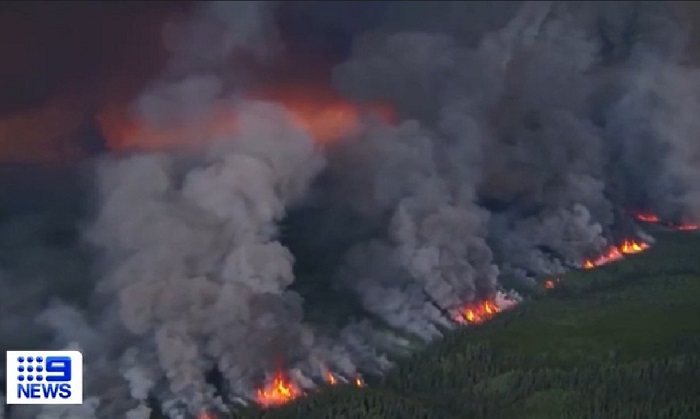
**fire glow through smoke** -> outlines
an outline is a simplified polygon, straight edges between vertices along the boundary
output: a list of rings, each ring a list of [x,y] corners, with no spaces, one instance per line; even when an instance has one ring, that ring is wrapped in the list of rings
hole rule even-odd
[[[544,289],[554,289],[559,281],[560,281],[559,278],[548,278],[543,282],[543,286],[546,288]]]
[[[197,419],[217,419],[216,415],[208,410],[201,410],[197,415]]]
[[[486,322],[520,302],[498,291],[501,277],[533,284],[531,275],[546,275],[539,284],[548,291],[566,285],[552,274],[569,265],[591,269],[647,250],[652,242],[618,235],[619,205],[646,201],[674,216],[638,213],[636,220],[683,231],[699,229],[691,214],[698,214],[697,127],[692,114],[697,107],[695,72],[674,61],[675,47],[666,55],[665,39],[649,39],[682,25],[645,10],[568,10],[566,3],[526,3],[520,11],[510,10],[469,35],[448,26],[485,20],[478,14],[449,7],[445,31],[431,25],[379,21],[344,29],[343,51],[335,51],[336,40],[323,38],[337,19],[315,10],[273,10],[264,2],[202,2],[203,6],[162,27],[169,61],[161,63],[166,73],[137,88],[122,89],[120,81],[96,95],[52,101],[40,109],[0,115],[0,155],[19,162],[40,152],[42,162],[107,151],[108,159],[95,159],[99,200],[86,238],[105,262],[105,274],[87,276],[82,287],[108,290],[107,305],[46,307],[44,294],[30,305],[24,320],[51,318],[51,338],[64,345],[66,327],[90,338],[77,343],[91,351],[114,346],[113,357],[90,365],[89,396],[97,400],[94,417],[132,417],[121,410],[137,403],[139,412],[156,402],[168,417],[218,418],[221,398],[273,408],[333,386],[366,386],[362,373],[385,374],[393,364],[393,354],[414,349],[403,333],[429,341],[442,338],[445,325],[472,327]],[[313,259],[330,260],[326,284],[349,292],[372,318],[337,331],[336,322],[308,321],[304,279],[295,275],[298,266],[315,267]],[[626,61],[627,51],[662,52],[651,68]],[[123,395],[154,394],[156,399],[119,400],[98,391],[129,385]],[[213,363],[227,380],[218,389],[201,369]],[[0,284],[26,285],[2,269]],[[122,364],[146,369],[148,378],[117,367]],[[329,368],[313,368],[319,355],[329,356]],[[639,121],[660,121],[674,129],[657,129],[659,124],[628,124]],[[294,362],[270,365],[270,354]],[[114,342],[112,324],[127,328]],[[597,24],[609,16],[616,16],[604,30]],[[103,138],[86,122],[94,117]],[[64,307],[76,316],[53,315]],[[304,33],[286,38],[287,28]],[[606,170],[614,157],[619,170]],[[79,132],[75,140],[61,131]],[[221,140],[227,147],[208,149]],[[432,12],[425,16],[443,26]]]
[[[633,217],[638,221],[646,223],[654,224],[658,224],[671,229],[682,231],[694,231],[700,229],[700,224],[695,223],[691,222],[682,222],[678,223],[662,221],[658,216],[652,213],[648,212],[637,212],[633,213]]]
[[[129,113],[127,107],[113,105],[105,108],[97,115],[96,119],[108,146],[112,150],[138,149],[145,150],[161,150],[171,148],[188,148],[200,145],[197,141],[231,135],[237,131],[236,110],[223,104],[205,113],[192,117],[175,126],[158,126],[150,125]],[[323,90],[316,87],[286,87],[282,88],[270,88],[249,94],[249,99],[279,104],[288,112],[291,122],[307,132],[320,144],[326,144],[334,141],[355,130],[364,116],[371,115],[387,123],[394,121],[394,112],[390,106],[382,103],[366,103],[347,100],[332,91]]]

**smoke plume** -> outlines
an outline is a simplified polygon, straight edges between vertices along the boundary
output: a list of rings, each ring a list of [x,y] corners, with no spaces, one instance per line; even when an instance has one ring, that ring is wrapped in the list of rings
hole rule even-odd
[[[258,69],[293,64],[300,74],[309,62],[291,60],[290,15],[310,24],[304,39],[324,36],[323,30],[343,20],[330,9],[309,3],[289,7],[270,2],[198,2],[187,19],[172,20],[162,31],[169,60],[163,72],[129,105],[128,112],[141,128],[119,127],[118,147],[90,162],[91,207],[79,222],[43,213],[5,218],[0,225],[0,247],[9,250],[0,259],[0,340],[16,347],[80,348],[85,356],[86,404],[79,407],[13,407],[9,417],[111,417],[146,418],[156,408],[173,417],[187,417],[204,409],[226,410],[232,401],[250,402],[265,379],[281,368],[303,389],[313,388],[330,370],[347,380],[359,373],[382,374],[394,359],[413,350],[416,340],[433,341],[455,326],[454,316],[467,303],[489,300],[504,309],[514,303],[504,283],[531,285],[536,278],[577,267],[623,235],[640,230],[627,216],[630,210],[650,210],[673,222],[700,220],[700,142],[696,141],[700,78],[689,58],[694,46],[676,6],[647,3],[504,3],[439,3],[434,10],[421,3],[345,5],[343,16],[351,20],[369,10],[382,18],[345,26],[338,42],[341,59],[328,71],[333,88],[347,107],[322,116],[333,135],[323,139],[286,104],[250,99]],[[81,239],[50,244],[43,235],[57,225],[79,226]],[[354,108],[363,103],[387,105],[395,118]],[[326,82],[309,73],[309,92]]]

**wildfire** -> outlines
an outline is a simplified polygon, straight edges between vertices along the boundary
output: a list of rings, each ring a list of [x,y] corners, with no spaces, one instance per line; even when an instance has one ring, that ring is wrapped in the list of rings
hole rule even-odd
[[[623,253],[619,250],[617,246],[610,246],[600,255],[594,258],[585,260],[582,266],[586,269],[589,269],[606,264],[620,260],[623,258]]]
[[[546,289],[551,289],[555,288],[557,283],[559,282],[559,278],[549,278],[545,280],[543,284]]]
[[[335,376],[330,372],[326,372],[325,377],[327,383],[331,385],[335,385],[337,384],[337,380]]]
[[[638,220],[638,221],[650,223],[658,223],[660,220],[658,216],[652,213],[639,212],[634,214],[634,218]]]
[[[277,371],[269,381],[261,388],[256,390],[255,398],[257,403],[264,407],[275,406],[284,404],[304,394],[302,390],[294,383],[289,378],[283,371]]]
[[[213,413],[205,409],[206,410],[202,410],[197,416],[197,419],[217,419],[216,415]]]
[[[340,138],[357,127],[363,115],[372,114],[387,122],[391,122],[395,118],[391,106],[381,103],[367,103],[347,100],[332,91],[305,87],[282,87],[277,86],[250,93],[247,98],[280,104],[288,112],[291,122],[307,132],[320,144],[326,144]],[[129,114],[126,106],[112,105],[101,110],[96,119],[110,149],[121,150],[131,148],[155,150],[173,147],[191,147],[206,139],[230,135],[236,132],[236,111],[227,106],[215,108],[196,116],[192,116],[186,121],[170,126],[153,126]]]
[[[683,231],[692,231],[700,229],[700,225],[691,223],[682,223],[680,224],[669,224],[668,227],[678,230]]]
[[[632,239],[625,239],[619,247],[619,250],[624,254],[634,254],[642,252],[646,250],[650,247],[646,242],[639,241]]]
[[[647,243],[636,239],[627,238],[617,246],[609,246],[604,253],[594,258],[584,260],[583,264],[583,268],[588,269],[603,265],[623,259],[624,255],[635,254],[645,251],[651,246]]]
[[[268,101],[281,104],[290,113],[297,124],[308,132],[320,143],[325,143],[333,141],[341,137],[356,127],[363,113],[372,113],[386,122],[391,122],[394,118],[393,110],[389,105],[382,103],[371,103],[351,101],[343,98],[334,91],[316,88],[312,89],[302,86],[271,87],[254,92],[250,95],[251,99]]]
[[[480,302],[472,303],[468,303],[461,307],[458,312],[454,317],[454,320],[459,323],[474,324],[480,324],[490,319],[501,311],[499,307],[493,299],[488,299]]]
[[[336,375],[329,371],[324,372],[324,378],[327,384],[333,386],[339,384],[340,382]],[[357,375],[352,379],[352,383],[357,387],[364,387],[365,385],[364,381],[361,376]],[[347,383],[347,380],[341,377],[342,382]]]
[[[677,223],[669,222],[662,222],[660,218],[656,215],[652,213],[642,212],[638,212],[633,214],[635,219],[642,222],[660,224],[666,227],[677,230],[682,231],[692,231],[700,229],[700,224],[688,222]]]

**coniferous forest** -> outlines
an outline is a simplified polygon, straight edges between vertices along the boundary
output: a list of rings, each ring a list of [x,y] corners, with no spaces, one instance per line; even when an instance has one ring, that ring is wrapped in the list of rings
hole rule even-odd
[[[460,329],[398,363],[397,367],[385,377],[368,379],[368,387],[337,386],[314,393],[279,408],[264,410],[252,407],[236,410],[232,416],[242,418],[314,419],[329,418],[552,418],[700,418],[700,256],[700,234],[659,232],[654,246],[648,251],[596,269],[571,272],[563,276],[554,289],[535,291],[530,300],[484,324]]]

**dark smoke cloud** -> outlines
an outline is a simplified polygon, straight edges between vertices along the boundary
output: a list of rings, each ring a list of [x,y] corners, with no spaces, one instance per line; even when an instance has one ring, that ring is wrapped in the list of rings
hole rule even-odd
[[[345,94],[366,99],[390,98],[404,113],[438,135],[420,156],[425,161],[440,159],[442,183],[462,188],[460,207],[473,200],[491,209],[489,240],[506,270],[522,273],[555,273],[580,260],[583,254],[602,249],[614,224],[613,205],[631,206],[632,202],[615,194],[609,172],[629,180],[622,191],[645,190],[634,184],[646,177],[656,193],[635,205],[648,207],[650,202],[670,210],[694,216],[692,182],[694,145],[688,135],[675,135],[675,145],[664,138],[683,124],[673,123],[658,129],[653,121],[668,113],[657,101],[651,108],[631,99],[634,91],[628,87],[643,59],[642,71],[670,72],[682,53],[683,37],[669,9],[659,5],[637,4],[607,5],[534,3],[524,5],[503,28],[485,33],[475,46],[469,36],[447,29],[440,34],[432,31],[377,33],[367,35],[356,45],[351,59],[336,68],[335,83]],[[628,115],[616,115],[625,95],[632,112],[650,112],[635,119],[655,126],[647,128],[627,121]],[[625,135],[610,133],[617,122],[636,138],[621,145]],[[612,84],[621,97],[599,99]],[[674,84],[687,79],[674,71]],[[654,162],[636,157],[641,152],[653,158]],[[384,157],[388,167],[392,165],[390,157]],[[401,153],[387,153],[397,159]],[[649,140],[640,148],[643,137]],[[429,188],[435,194],[440,187]],[[411,179],[406,173],[400,179]]]
[[[10,346],[78,347],[85,353],[87,402],[83,407],[16,408],[10,417],[149,417],[151,397],[172,417],[185,417],[203,407],[223,407],[225,400],[249,400],[255,387],[280,363],[302,387],[313,387],[328,368],[348,378],[359,372],[381,373],[391,366],[391,359],[414,349],[414,337],[430,342],[455,325],[451,318],[464,303],[496,296],[501,306],[509,305],[503,283],[507,277],[530,283],[534,277],[568,270],[635,226],[624,218],[624,210],[649,208],[671,219],[700,218],[700,143],[695,140],[699,78],[692,64],[692,26],[679,20],[678,6],[655,3],[382,3],[350,4],[217,2],[197,4],[189,16],[166,25],[164,37],[170,58],[162,75],[152,81],[133,103],[130,111],[151,125],[173,126],[223,108],[236,111],[238,133],[217,138],[197,138],[198,150],[102,156],[94,162],[95,211],[81,221],[83,243],[51,246],[42,232],[49,229],[47,214],[4,219],[0,231],[0,314],[0,340]],[[334,33],[320,48],[348,52],[332,73],[334,87],[350,99],[390,101],[399,116],[392,125],[368,116],[355,131],[324,149],[291,123],[288,113],[277,105],[241,99],[260,64],[273,65],[291,49],[290,32],[302,39]],[[364,311],[339,326],[310,321],[307,313],[317,302],[302,299],[302,284],[314,273],[317,287],[326,287],[345,300],[356,299]],[[225,385],[214,386],[206,373],[217,369]]]

